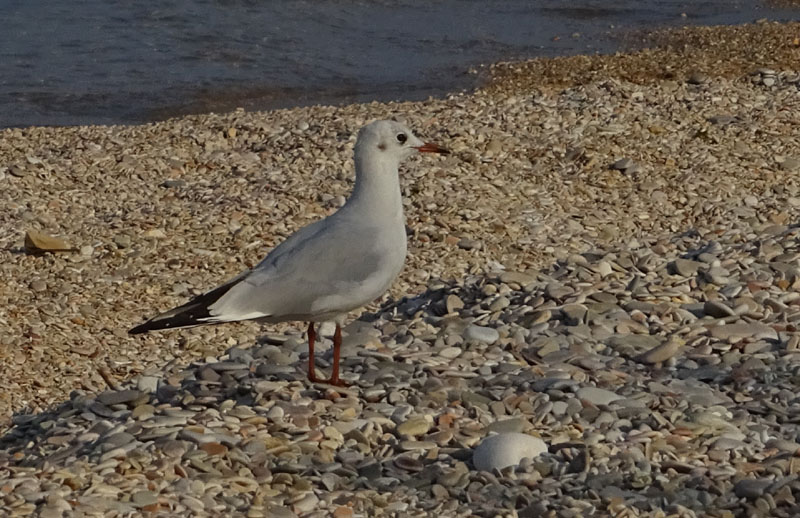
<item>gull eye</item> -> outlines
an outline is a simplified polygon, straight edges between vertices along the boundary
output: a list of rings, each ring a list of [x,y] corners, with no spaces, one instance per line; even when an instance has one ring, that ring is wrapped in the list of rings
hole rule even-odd
[[[403,133],[399,133],[396,137],[397,141],[401,143],[402,144],[406,142],[407,140],[407,136]]]

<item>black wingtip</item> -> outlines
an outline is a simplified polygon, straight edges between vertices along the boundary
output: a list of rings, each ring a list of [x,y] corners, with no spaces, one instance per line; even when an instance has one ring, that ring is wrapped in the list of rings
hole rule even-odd
[[[156,318],[143,323],[129,330],[127,334],[132,335],[143,334],[150,331],[165,330],[192,327],[207,324],[212,324],[216,322],[205,322],[197,320],[207,315],[207,312],[199,313],[189,310],[182,313],[177,314],[169,318]]]
[[[151,331],[181,328],[220,323],[222,322],[209,321],[209,307],[232,288],[241,278],[236,278],[231,281],[193,299],[185,304],[134,327],[127,332],[131,335],[143,334]]]
[[[147,325],[149,323],[145,323],[141,324],[130,329],[128,332],[129,335],[133,335],[142,334],[147,332],[152,329]]]
[[[128,331],[128,334],[133,335],[142,334],[146,333],[150,331],[166,329],[177,327],[174,322],[168,320],[164,320],[160,321],[151,319],[139,325],[132,328]]]
[[[208,311],[198,307],[191,302],[179,308],[184,310],[165,319],[163,315],[151,319],[131,329],[128,333],[130,335],[138,335],[152,331],[159,331],[167,329],[178,329],[182,327],[192,327],[214,322],[204,322],[198,319],[208,317]]]

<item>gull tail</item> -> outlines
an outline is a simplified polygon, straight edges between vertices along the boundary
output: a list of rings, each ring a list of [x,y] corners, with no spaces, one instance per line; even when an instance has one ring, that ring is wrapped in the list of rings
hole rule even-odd
[[[216,320],[209,312],[210,307],[240,281],[241,276],[191,300],[187,303],[160,314],[128,331],[130,335],[140,334],[156,330],[183,328],[201,325],[217,324],[229,321],[230,320]]]

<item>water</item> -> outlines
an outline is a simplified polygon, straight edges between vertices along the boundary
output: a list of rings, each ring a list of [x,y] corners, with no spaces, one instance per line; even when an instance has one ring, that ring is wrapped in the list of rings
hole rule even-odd
[[[800,9],[772,8],[756,0],[625,0],[621,1],[425,0],[322,0],[310,1],[180,0],[48,2],[13,0],[0,3],[0,126],[138,123],[188,113],[231,110],[238,106],[260,109],[316,103],[422,98],[475,85],[476,75],[467,73],[471,66],[509,59],[615,50],[619,36],[630,30],[688,24],[728,24],[750,22],[763,17],[776,20],[796,19]]]

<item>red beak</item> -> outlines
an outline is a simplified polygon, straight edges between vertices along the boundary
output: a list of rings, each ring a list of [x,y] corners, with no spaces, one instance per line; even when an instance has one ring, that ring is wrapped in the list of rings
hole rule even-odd
[[[424,152],[445,154],[449,154],[450,152],[449,150],[440,146],[436,144],[430,143],[426,143],[416,148],[420,152]]]

